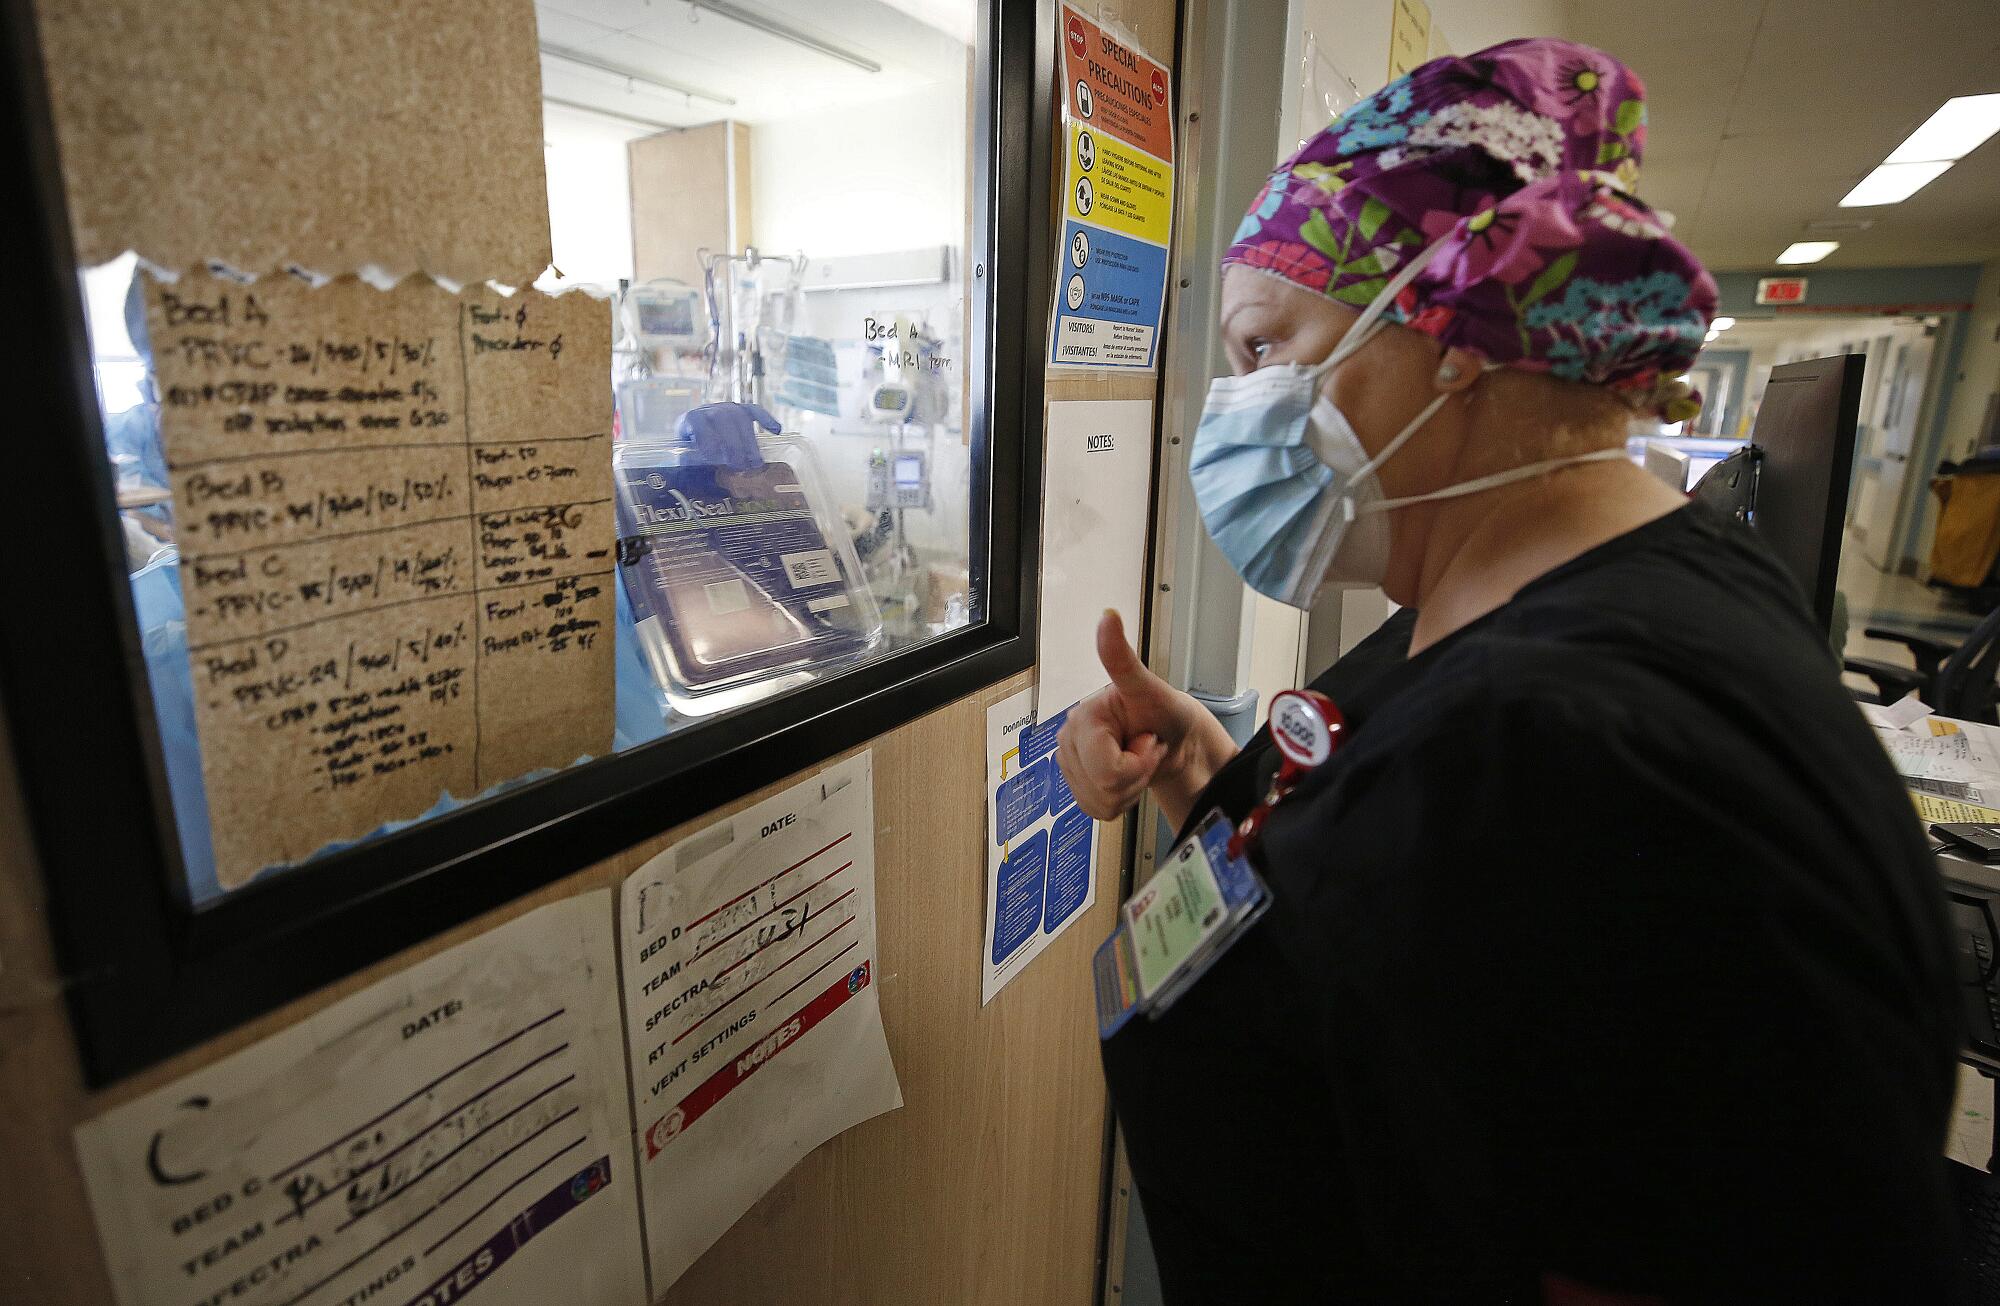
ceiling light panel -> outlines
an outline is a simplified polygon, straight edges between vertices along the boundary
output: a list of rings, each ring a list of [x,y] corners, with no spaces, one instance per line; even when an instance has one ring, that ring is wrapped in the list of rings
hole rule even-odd
[[[1794,242],[1776,257],[1776,263],[1783,265],[1794,265],[1815,263],[1824,259],[1839,247],[1839,242],[1833,241]]]
[[[1954,161],[1967,155],[2000,130],[2000,93],[1956,97],[1948,100],[1903,142],[1885,161],[1890,164]]]
[[[1952,161],[1946,161],[1886,163],[1879,165],[1840,201],[1840,206],[1846,208],[1886,205],[1902,202],[1952,167]]]

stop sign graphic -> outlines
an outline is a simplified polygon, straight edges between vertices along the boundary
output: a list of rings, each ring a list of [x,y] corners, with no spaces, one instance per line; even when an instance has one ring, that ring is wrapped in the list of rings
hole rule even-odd
[[[1069,20],[1067,28],[1068,41],[1078,56],[1083,56],[1086,52],[1086,39],[1082,19],[1078,16],[1072,15]]]
[[[1153,96],[1157,102],[1164,103],[1167,95],[1167,87],[1163,73],[1156,69],[1153,73],[1151,81],[1151,89]]]

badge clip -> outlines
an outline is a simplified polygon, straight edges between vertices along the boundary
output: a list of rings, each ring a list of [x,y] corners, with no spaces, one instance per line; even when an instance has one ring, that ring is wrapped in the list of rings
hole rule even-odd
[[[1345,719],[1331,698],[1311,689],[1285,690],[1273,695],[1268,722],[1269,733],[1281,756],[1281,763],[1262,801],[1239,823],[1229,845],[1230,855],[1243,858],[1257,841],[1270,813],[1306,775],[1330,759],[1345,733]]]

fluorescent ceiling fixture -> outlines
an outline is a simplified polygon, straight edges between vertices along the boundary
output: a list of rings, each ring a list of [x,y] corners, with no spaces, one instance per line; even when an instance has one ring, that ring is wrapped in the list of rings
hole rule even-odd
[[[1710,323],[1713,331],[1720,332],[1728,330],[1736,324],[1736,318],[1729,316],[1719,316]]]
[[[2000,93],[1950,98],[1884,161],[1890,164],[1945,161],[1955,161],[1970,153],[2000,129]]]
[[[610,75],[624,80],[628,91],[642,88],[678,99],[699,98],[724,107],[737,105],[736,99],[604,60],[585,53],[543,43],[539,48],[543,57]]]
[[[1777,256],[1776,263],[1783,265],[1810,264],[1824,259],[1840,246],[1838,241],[1808,241],[1793,243]]]
[[[854,66],[867,73],[881,73],[882,65],[858,53],[825,40],[756,11],[725,0],[688,0],[692,15],[706,11]]]
[[[1905,200],[1950,168],[1952,160],[1927,162],[1886,162],[1878,166],[1840,201],[1840,207],[1861,207],[1894,204]]]

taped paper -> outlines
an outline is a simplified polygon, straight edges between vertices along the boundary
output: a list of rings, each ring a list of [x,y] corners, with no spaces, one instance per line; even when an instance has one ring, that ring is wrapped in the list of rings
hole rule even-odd
[[[645,1299],[620,1044],[608,890],[544,907],[376,984],[286,1030],[78,1128],[76,1142],[119,1306],[331,1306],[456,1302],[491,1282],[476,1301],[581,1302],[639,1306]]]
[[[1150,400],[1065,400],[1047,404],[1039,612],[1039,662],[1035,706],[1038,718],[1047,721],[1110,682],[1096,652],[1096,628],[1105,610],[1118,611],[1129,639],[1140,639],[1144,612],[1147,526],[1150,512],[1153,445],[1153,408]]]
[[[981,961],[983,1006],[1094,904],[1097,825],[1078,805],[1058,765],[1054,750],[1068,707],[1050,717],[1037,717],[1034,689],[1026,689],[986,708],[987,858],[985,929]]]
[[[683,841],[648,862],[625,882],[619,924],[630,1064],[652,1290],[658,1296],[815,1146],[902,1102],[880,1017],[875,924],[872,760],[865,752]]]

